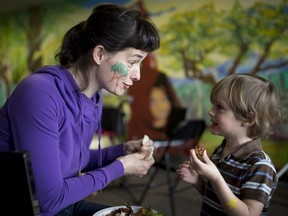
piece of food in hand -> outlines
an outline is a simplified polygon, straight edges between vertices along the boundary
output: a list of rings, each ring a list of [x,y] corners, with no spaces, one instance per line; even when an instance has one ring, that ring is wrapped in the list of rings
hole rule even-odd
[[[152,157],[153,156],[154,148],[153,146],[149,147],[145,147],[147,148],[147,153],[145,158],[146,160],[150,160]]]
[[[142,140],[143,147],[145,144],[145,143],[149,141],[149,137],[146,135],[145,134]]]
[[[205,148],[201,146],[196,146],[195,149],[196,156],[199,158],[200,157],[202,157],[205,150]]]
[[[142,143],[144,147],[147,151],[146,157],[145,158],[146,160],[150,160],[152,158],[154,150],[154,147],[153,146],[149,147],[147,147],[146,148],[145,143],[149,141],[149,137],[146,135],[144,135],[142,142]]]

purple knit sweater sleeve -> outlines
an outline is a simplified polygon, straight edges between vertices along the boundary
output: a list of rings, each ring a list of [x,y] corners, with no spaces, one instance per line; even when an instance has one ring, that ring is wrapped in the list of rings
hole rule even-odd
[[[123,146],[120,145],[111,149],[104,149],[102,153],[102,167],[96,162],[99,155],[96,151],[91,153],[89,147],[94,134],[98,126],[100,119],[98,115],[102,107],[93,106],[83,96],[75,94],[72,87],[65,83],[69,79],[52,75],[44,76],[35,74],[20,83],[3,109],[10,121],[11,129],[7,126],[7,134],[12,134],[13,145],[19,150],[28,150],[31,156],[36,188],[41,210],[41,215],[54,215],[64,208],[72,204],[85,198],[93,192],[100,190],[107,186],[110,182],[120,177],[124,174],[124,169],[122,163],[115,159],[123,154]],[[78,172],[87,168],[88,166],[92,170],[83,175],[78,177]]]

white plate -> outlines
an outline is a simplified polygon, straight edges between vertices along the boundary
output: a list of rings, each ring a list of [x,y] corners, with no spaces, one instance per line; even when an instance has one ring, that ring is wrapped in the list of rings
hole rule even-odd
[[[125,206],[113,206],[115,207],[111,207],[103,209],[99,211],[92,215],[95,216],[104,216],[110,213],[114,210],[121,208],[128,208]],[[142,207],[140,206],[131,206],[133,211],[136,212]],[[154,210],[153,211],[154,213],[158,213]]]

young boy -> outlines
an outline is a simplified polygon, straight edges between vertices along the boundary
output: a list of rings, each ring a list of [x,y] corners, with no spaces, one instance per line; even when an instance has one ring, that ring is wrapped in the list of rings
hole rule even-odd
[[[214,151],[209,159],[205,150],[202,156],[196,156],[195,149],[191,149],[190,160],[182,163],[177,171],[181,179],[192,184],[203,196],[203,202],[201,211],[201,215],[231,215],[235,216],[252,215],[267,215],[270,200],[276,188],[278,179],[277,178],[276,171],[269,157],[262,149],[261,144],[260,137],[269,135],[271,127],[280,121],[280,117],[279,98],[275,87],[272,82],[260,77],[247,74],[233,74],[225,78],[217,83],[211,92],[210,99],[213,105],[209,113],[211,121],[211,133],[215,135],[223,136],[224,140]]]

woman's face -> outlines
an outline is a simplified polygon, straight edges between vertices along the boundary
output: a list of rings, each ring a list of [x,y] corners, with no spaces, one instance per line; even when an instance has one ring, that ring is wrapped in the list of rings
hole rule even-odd
[[[166,92],[160,87],[152,87],[151,91],[150,92],[150,110],[152,115],[154,119],[153,126],[156,128],[161,128],[166,126],[167,122],[171,109],[172,105],[168,97]]]
[[[99,87],[104,89],[113,94],[119,96],[123,94],[128,88],[132,86],[134,81],[140,80],[140,65],[141,63],[147,55],[147,53],[143,51],[132,48],[128,48],[118,52],[114,54],[110,54],[106,53],[97,73],[97,76]]]

